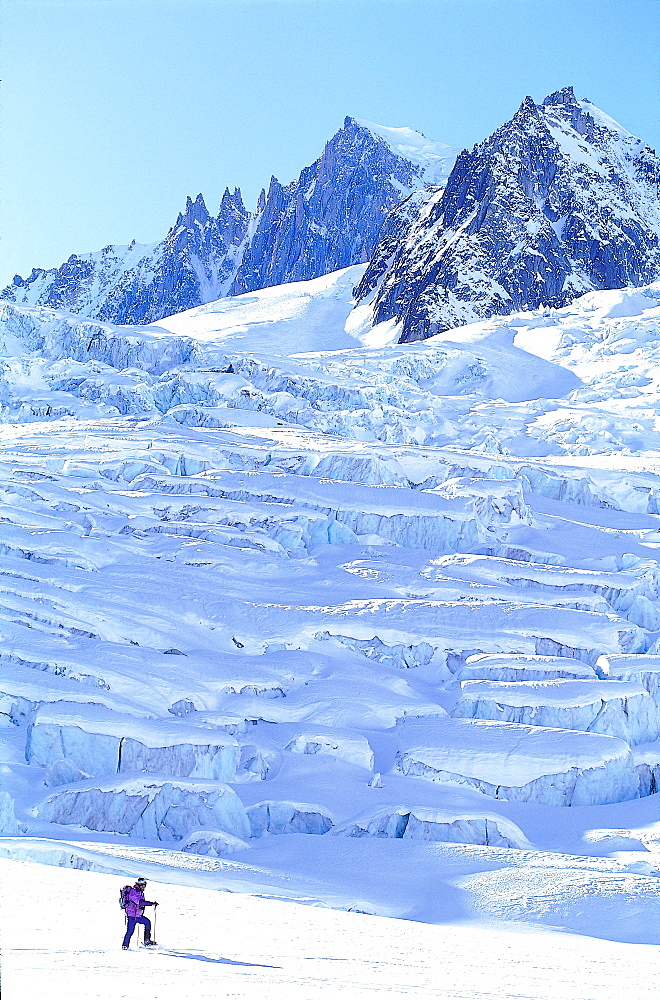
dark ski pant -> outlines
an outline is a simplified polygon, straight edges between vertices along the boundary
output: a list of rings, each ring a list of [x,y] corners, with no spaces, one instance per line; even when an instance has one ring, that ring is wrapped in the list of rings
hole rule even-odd
[[[145,928],[145,941],[148,942],[151,938],[151,921],[144,915],[140,917],[127,916],[127,929],[123,941],[123,945],[128,947],[130,943],[136,924],[142,924]]]

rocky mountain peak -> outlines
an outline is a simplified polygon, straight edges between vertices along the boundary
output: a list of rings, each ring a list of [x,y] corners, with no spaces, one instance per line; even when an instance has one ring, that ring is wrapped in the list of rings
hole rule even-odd
[[[298,178],[285,186],[273,177],[267,194],[258,204],[258,221],[231,288],[231,295],[291,281],[306,280],[352,264],[365,262],[370,258],[387,214],[412,192],[428,186],[427,171],[435,177],[443,163],[446,173],[455,156],[451,147],[433,143],[411,129],[391,129],[346,116],[342,127],[328,141],[318,159],[302,171]]]
[[[573,105],[577,107],[578,103],[575,97],[573,86],[567,86],[545,97],[542,103],[544,106],[553,105]]]
[[[538,117],[539,113],[538,108],[532,97],[528,95],[523,100],[514,118],[514,120],[531,116]]]
[[[540,106],[527,96],[511,120],[458,159],[441,196],[426,195],[412,220],[397,229],[389,222],[357,292],[361,299],[372,294],[374,322],[398,320],[403,341],[423,339],[450,328],[494,315],[543,306],[562,307],[587,290],[641,285],[660,276],[660,204],[658,200],[660,161],[652,151],[588,101],[578,101],[568,86],[550,95]],[[397,231],[396,247],[391,244],[391,232]]]
[[[179,213],[175,227],[185,226],[186,228],[190,228],[196,223],[203,226],[209,221],[210,215],[206,207],[203,196],[200,192],[193,202],[189,195],[186,200],[186,206],[183,213]]]
[[[97,254],[74,255],[60,268],[45,272],[36,269],[26,281],[18,276],[0,295],[10,301],[48,305],[120,323],[147,323],[225,295],[318,276],[370,258],[386,215],[407,195],[447,177],[456,152],[407,128],[392,129],[346,116],[342,127],[330,138],[320,156],[293,181],[283,185],[274,175],[266,192],[260,194],[254,219],[246,210],[239,189],[224,191],[216,217],[210,216],[201,192],[194,200],[190,197],[163,241],[151,246],[108,247]]]
[[[587,100],[578,100],[569,85],[550,94],[539,104],[527,95],[514,115],[483,141],[462,153],[406,127],[387,127],[348,115],[314,162],[285,185],[273,176],[266,192],[262,189],[254,217],[245,208],[239,188],[224,191],[216,217],[210,216],[201,193],[188,200],[165,239],[152,246],[110,246],[94,254],[72,255],[61,268],[44,271],[35,267],[27,280],[17,276],[0,297],[19,303],[48,305],[115,322],[146,323],[221,297],[289,282],[310,279],[353,264],[370,262],[357,291],[361,301],[371,297],[374,322],[397,320],[403,340],[416,340],[475,319],[543,305],[563,306],[585,291],[646,283],[660,274],[660,162],[655,153]]]

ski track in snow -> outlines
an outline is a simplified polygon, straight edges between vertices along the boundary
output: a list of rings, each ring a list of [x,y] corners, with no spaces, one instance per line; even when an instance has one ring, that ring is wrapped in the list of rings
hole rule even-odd
[[[0,305],[3,509],[0,542],[0,865],[22,906],[3,912],[12,996],[36,995],[44,973],[74,996],[172,995],[283,996],[574,997],[651,996],[657,947],[660,747],[660,520],[660,450],[657,439],[660,285],[588,294],[567,307],[489,320],[419,343],[376,348],[351,311],[361,267],[210,304],[147,327],[116,327],[40,307]],[[122,920],[115,900],[121,880],[142,873],[160,885],[163,951],[114,954]]]

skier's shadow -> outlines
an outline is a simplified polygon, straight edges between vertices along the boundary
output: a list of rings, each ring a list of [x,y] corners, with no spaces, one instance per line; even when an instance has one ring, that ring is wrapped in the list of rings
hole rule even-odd
[[[213,958],[202,954],[188,953],[171,949],[160,949],[172,957],[196,960],[206,962],[217,964],[223,964],[233,966],[279,969],[283,967],[264,964],[236,961],[226,958]]]

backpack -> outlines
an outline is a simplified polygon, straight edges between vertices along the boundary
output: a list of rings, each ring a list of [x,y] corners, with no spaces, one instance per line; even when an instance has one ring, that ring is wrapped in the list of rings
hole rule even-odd
[[[125,909],[129,901],[129,893],[132,887],[133,886],[127,885],[120,890],[119,899],[119,904],[121,909]]]

